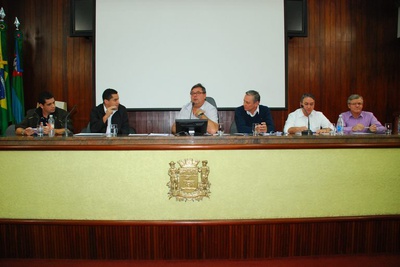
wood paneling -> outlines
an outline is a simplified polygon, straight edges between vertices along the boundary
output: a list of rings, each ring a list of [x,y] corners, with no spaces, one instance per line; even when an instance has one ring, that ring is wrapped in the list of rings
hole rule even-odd
[[[295,37],[287,40],[288,59],[288,101],[287,110],[273,110],[272,114],[278,131],[282,129],[288,114],[299,106],[300,96],[305,92],[311,92],[317,97],[316,109],[322,111],[332,121],[336,121],[339,113],[347,110],[346,99],[351,93],[358,93],[364,96],[365,109],[373,112],[382,123],[393,120],[393,113],[400,110],[400,39],[396,39],[397,25],[397,8],[394,0],[308,0],[309,28],[308,37]],[[69,108],[78,103],[77,113],[73,115],[75,130],[79,131],[86,125],[89,119],[90,110],[94,104],[93,61],[93,40],[81,37],[69,38],[69,0],[43,0],[39,2],[32,0],[20,0],[18,4],[9,6],[4,0],[0,0],[0,4],[8,6],[8,23],[12,26],[12,19],[18,15],[26,39],[24,43],[24,74],[26,109],[35,105],[37,94],[42,90],[52,90],[58,100],[67,100]],[[129,115],[131,124],[139,133],[158,132],[169,132],[177,111],[131,111]],[[233,119],[233,111],[219,111],[228,129]],[[250,88],[243,88],[244,92]],[[269,96],[262,96],[263,100]]]
[[[162,221],[51,221],[0,220],[0,258],[71,259],[93,259],[108,260],[113,259],[158,260],[227,259],[237,260],[288,257],[369,254],[400,254],[400,216],[379,217],[338,218],[302,219],[289,219],[242,221],[202,221],[184,222]]]
[[[69,37],[70,25],[70,0],[55,1],[51,0],[36,1],[32,0],[23,0],[10,6],[7,14],[10,19],[8,23],[17,16],[21,23],[20,27],[24,34],[23,50],[25,105],[28,109],[36,106],[38,94],[42,91],[51,91],[57,100],[66,101],[70,110],[76,103],[78,106],[77,111],[73,116],[75,131],[80,131],[89,120],[89,116],[93,101],[93,60],[92,53],[94,40],[82,37]]]

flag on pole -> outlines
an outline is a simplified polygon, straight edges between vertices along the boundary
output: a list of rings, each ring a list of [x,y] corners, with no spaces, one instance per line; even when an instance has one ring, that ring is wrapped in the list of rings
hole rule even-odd
[[[13,66],[14,67],[12,77],[12,105],[13,123],[16,124],[20,123],[24,117],[24,97],[23,84],[23,80],[22,73],[23,75],[22,62],[22,51],[23,37],[22,33],[19,29],[19,22],[17,17],[14,23],[16,27],[15,36],[15,56]]]
[[[12,120],[12,115],[10,107],[11,107],[10,91],[9,70],[7,56],[7,38],[6,34],[7,28],[6,24],[4,20],[5,14],[2,7],[0,10],[0,136],[4,136],[7,128],[9,124]]]

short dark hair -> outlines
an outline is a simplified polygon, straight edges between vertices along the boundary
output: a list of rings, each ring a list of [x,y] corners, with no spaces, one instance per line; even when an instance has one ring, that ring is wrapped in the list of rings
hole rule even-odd
[[[253,96],[254,102],[258,102],[256,101],[260,102],[260,95],[257,91],[253,90],[250,90],[246,92],[246,95]]]
[[[55,97],[52,95],[53,94],[47,91],[43,91],[45,92],[42,92],[39,94],[38,101],[39,104],[45,104],[46,100],[53,98]]]
[[[111,99],[113,94],[118,94],[118,93],[115,89],[109,88],[107,89],[103,92],[102,97],[103,101],[105,100],[109,100]]]
[[[191,91],[195,88],[199,88],[197,87],[201,88],[203,93],[206,93],[206,88],[200,83],[198,83],[194,85],[191,89]]]
[[[308,98],[312,98],[315,102],[315,96],[313,94],[309,93],[304,93],[301,97],[300,101],[301,103],[304,99],[305,98],[310,97]]]

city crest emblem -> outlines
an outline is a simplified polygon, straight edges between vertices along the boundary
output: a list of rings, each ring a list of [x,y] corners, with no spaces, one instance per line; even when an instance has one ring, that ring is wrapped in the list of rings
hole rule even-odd
[[[176,163],[172,161],[169,163],[170,167],[168,173],[170,180],[167,184],[169,188],[168,194],[170,200],[174,196],[177,201],[195,200],[199,201],[203,199],[203,197],[209,197],[211,185],[208,178],[210,171],[207,160],[203,160],[201,166],[198,165],[200,161],[191,159],[186,159],[176,162],[180,165],[177,169]]]

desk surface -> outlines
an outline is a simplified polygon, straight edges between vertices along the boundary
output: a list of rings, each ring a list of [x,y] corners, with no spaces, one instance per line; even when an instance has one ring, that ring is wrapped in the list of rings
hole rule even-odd
[[[228,135],[224,136],[183,136],[178,137],[174,136],[131,136],[109,137],[87,136],[81,137],[77,136],[69,137],[56,137],[52,138],[46,137],[39,138],[35,137],[8,137],[0,138],[0,150],[105,150],[229,150],[252,149],[299,149],[332,148],[400,148],[400,135],[361,135],[327,136],[323,135],[315,136],[297,136],[293,135],[285,136],[262,136],[258,137],[248,136],[235,136]]]

